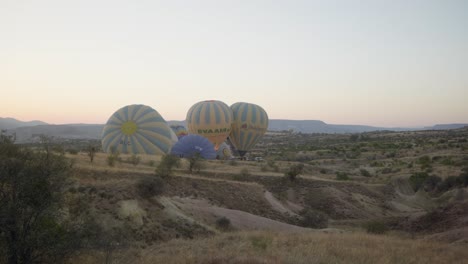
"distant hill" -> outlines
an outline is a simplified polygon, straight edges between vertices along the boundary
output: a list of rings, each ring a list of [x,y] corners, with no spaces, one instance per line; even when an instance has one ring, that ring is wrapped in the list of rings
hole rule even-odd
[[[0,130],[6,130],[15,129],[19,127],[33,126],[40,125],[47,125],[47,123],[40,121],[35,120],[33,121],[26,121],[28,122],[18,120],[13,118],[4,118],[0,117]]]
[[[40,135],[45,135],[59,138],[78,139],[100,139],[102,131],[104,125],[98,124],[93,125],[93,124],[73,124],[69,125],[43,125],[27,127],[20,127],[12,131],[16,133],[16,142],[21,143],[32,142],[38,139]]]
[[[38,121],[24,122],[11,118],[0,118],[0,128],[9,130],[9,133],[16,133],[17,142],[20,143],[35,141],[40,135],[45,135],[62,138],[79,139],[100,139],[102,130],[104,126],[103,124],[76,124],[54,125],[49,125],[44,122]],[[270,119],[268,131],[280,131],[291,130],[295,132],[308,133],[328,133],[332,134],[353,133],[357,133],[388,130],[389,131],[403,131],[426,130],[436,130],[455,129],[464,127],[468,125],[463,123],[459,124],[438,124],[430,127],[412,128],[397,128],[379,127],[359,125],[351,125],[329,124],[319,120],[298,120]],[[168,125],[186,125],[185,121],[169,120]]]

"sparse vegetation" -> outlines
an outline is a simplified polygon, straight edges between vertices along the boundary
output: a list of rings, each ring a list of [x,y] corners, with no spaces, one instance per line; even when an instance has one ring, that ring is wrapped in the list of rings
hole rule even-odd
[[[44,151],[34,151],[15,145],[9,137],[0,134],[0,240],[1,250],[0,261],[10,263],[40,263],[61,262],[73,252],[77,250],[81,242],[79,228],[83,226],[75,222],[73,218],[65,219],[58,213],[63,207],[63,190],[69,176],[70,165],[65,157],[51,152],[47,142],[43,142]]]
[[[223,231],[227,231],[232,228],[231,226],[231,222],[228,218],[224,217],[221,217],[216,220],[216,224],[217,228]]]
[[[195,153],[195,154],[191,156],[188,160],[189,160],[189,164],[188,167],[189,173],[193,173],[194,171],[198,173],[203,169],[204,165],[203,160],[204,162],[204,160],[199,153]]]
[[[370,172],[365,169],[360,169],[360,172],[361,176],[367,177],[371,177],[371,176]]]
[[[141,198],[147,199],[162,194],[164,187],[164,181],[159,177],[145,177],[141,179],[136,183],[136,185],[137,191]]]
[[[328,226],[328,216],[322,212],[310,209],[304,209],[300,214],[302,218],[300,222],[300,225],[306,227],[319,229],[322,228],[327,228]]]
[[[156,175],[162,178],[166,178],[172,176],[174,168],[179,167],[180,165],[180,158],[176,156],[172,155],[164,155],[161,160],[156,169]]]
[[[387,232],[388,231],[388,227],[387,226],[384,222],[377,220],[373,220],[365,223],[364,227],[367,233],[376,234],[383,234]]]
[[[336,179],[342,181],[348,180],[350,179],[347,173],[345,172],[337,172],[336,175]]]
[[[284,176],[288,178],[290,181],[294,181],[297,177],[299,175],[303,173],[304,168],[304,164],[300,163],[296,163],[298,164],[291,165],[285,173]]]
[[[132,154],[128,159],[128,162],[133,165],[136,166],[140,163],[141,158],[137,155],[136,154]]]

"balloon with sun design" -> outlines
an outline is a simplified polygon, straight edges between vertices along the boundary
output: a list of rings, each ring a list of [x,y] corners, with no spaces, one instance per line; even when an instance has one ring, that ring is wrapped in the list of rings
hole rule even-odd
[[[102,133],[102,147],[104,151],[109,153],[113,151],[118,151],[119,153],[140,154],[164,154],[169,153],[172,146],[177,140],[177,138],[162,116],[155,110],[149,106],[141,105],[128,105],[118,110],[110,117],[105,126]]]

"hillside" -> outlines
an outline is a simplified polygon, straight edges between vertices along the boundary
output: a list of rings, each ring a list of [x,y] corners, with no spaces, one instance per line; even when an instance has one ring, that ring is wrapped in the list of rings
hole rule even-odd
[[[368,132],[356,137],[346,134],[305,134],[286,132],[270,133],[264,137],[251,154],[264,157],[264,162],[232,160],[202,161],[199,172],[188,172],[189,160],[181,160],[181,166],[172,170],[172,176],[157,179],[156,168],[162,161],[162,156],[140,155],[137,163],[132,164],[132,155],[121,154],[111,167],[107,153],[97,153],[92,164],[86,151],[76,152],[67,151],[69,142],[60,142],[60,146],[68,152],[66,156],[73,161],[71,178],[65,189],[66,207],[73,211],[77,219],[93,219],[84,228],[96,233],[94,247],[84,249],[70,259],[68,263],[310,263],[464,263],[468,253],[464,248],[468,238],[466,226],[468,217],[467,203],[468,183],[463,178],[468,169],[467,143],[468,129],[404,132]],[[301,163],[304,170],[294,179],[284,174]],[[423,180],[416,186],[414,176]]]
[[[47,123],[40,121],[34,120],[36,121],[22,121],[12,118],[4,118],[0,117],[0,130],[8,130],[15,129],[19,127],[35,126],[40,125],[47,125]]]

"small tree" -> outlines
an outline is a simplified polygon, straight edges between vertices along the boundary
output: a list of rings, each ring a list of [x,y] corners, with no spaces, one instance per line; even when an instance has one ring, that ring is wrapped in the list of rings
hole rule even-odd
[[[196,171],[198,174],[203,167],[203,159],[200,154],[201,153],[195,153],[193,156],[188,159],[189,161],[189,166],[188,168],[190,173],[192,174],[193,171]]]
[[[50,152],[48,143],[44,145],[44,151],[35,152],[31,150],[14,145],[10,138],[0,135],[0,242],[8,263],[42,263],[61,262],[75,247],[77,240],[70,228],[66,226],[66,222],[59,213],[62,207],[63,188],[69,174],[70,165],[65,157]]]
[[[305,166],[301,163],[297,163],[299,164],[295,164],[289,167],[288,171],[286,171],[284,175],[291,181],[294,181],[298,175],[302,174],[304,167]]]
[[[96,147],[92,146],[89,146],[87,150],[88,155],[90,159],[90,161],[92,164],[96,153]]]
[[[120,161],[120,154],[118,150],[114,147],[111,147],[111,150],[109,154],[108,153],[107,161],[108,165],[112,167],[114,166],[116,161]]]
[[[156,175],[162,178],[166,178],[172,176],[173,172],[173,169],[180,166],[180,158],[176,156],[167,154],[162,157],[161,161],[156,168],[155,173],[156,171]]]

